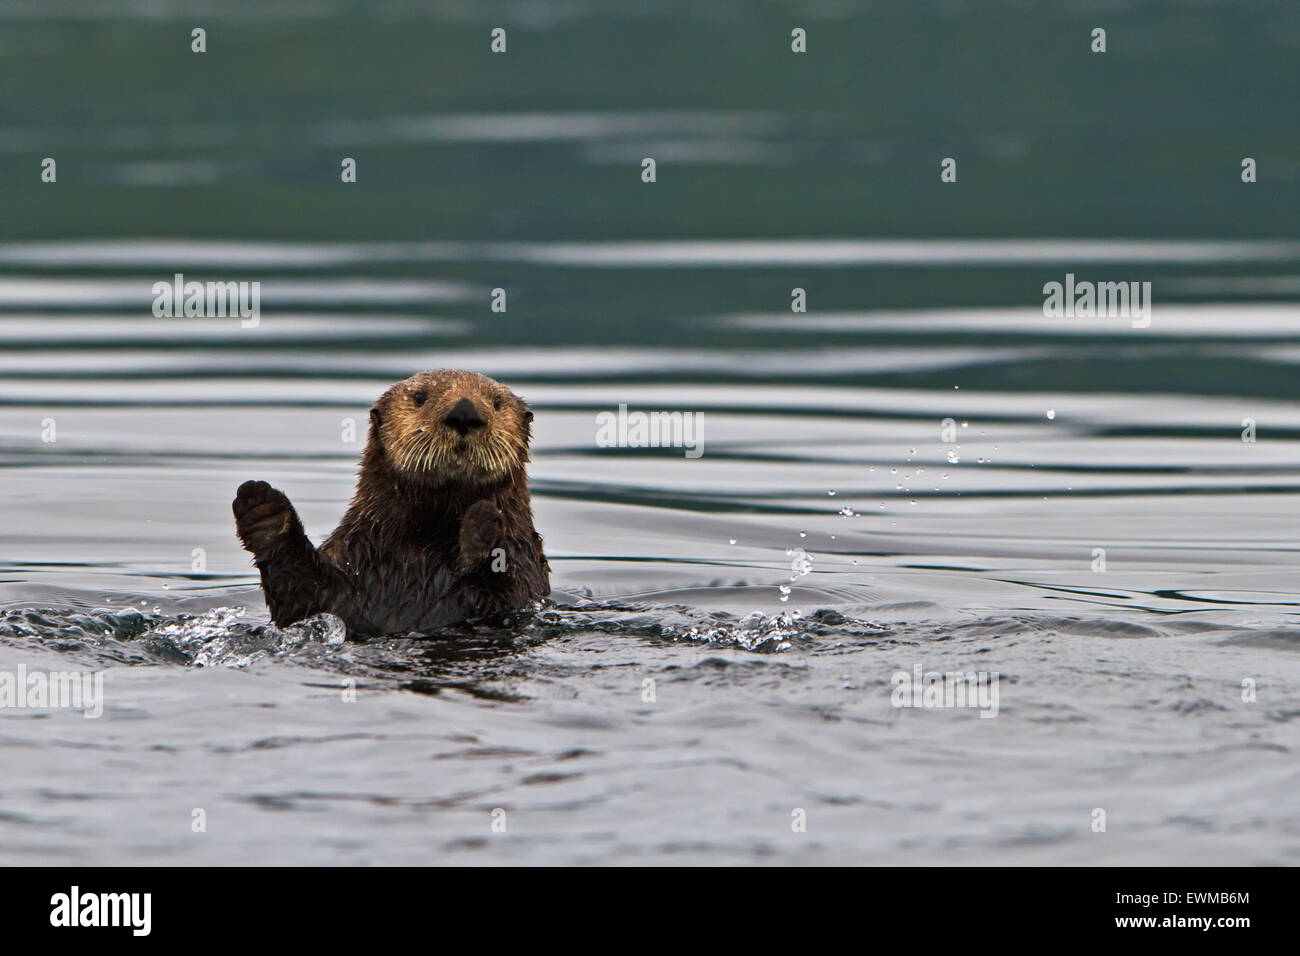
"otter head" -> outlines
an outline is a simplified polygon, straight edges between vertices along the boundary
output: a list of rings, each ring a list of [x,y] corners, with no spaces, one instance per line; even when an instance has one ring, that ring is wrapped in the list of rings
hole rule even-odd
[[[492,485],[522,470],[527,461],[533,414],[522,400],[508,388],[481,374],[456,370],[423,371],[391,387],[372,408],[369,453],[382,454],[400,478],[431,484]]]

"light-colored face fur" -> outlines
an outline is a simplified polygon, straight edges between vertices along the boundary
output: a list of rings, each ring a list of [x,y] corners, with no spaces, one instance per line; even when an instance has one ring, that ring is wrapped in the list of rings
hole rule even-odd
[[[454,370],[424,371],[391,387],[372,408],[372,440],[378,440],[386,457],[401,476],[441,485],[447,483],[492,484],[527,463],[532,414],[521,399],[504,386],[481,374]]]

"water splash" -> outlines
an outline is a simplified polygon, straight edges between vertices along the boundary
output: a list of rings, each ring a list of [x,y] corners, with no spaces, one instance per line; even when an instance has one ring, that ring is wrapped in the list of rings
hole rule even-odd
[[[166,623],[152,629],[142,636],[143,640],[169,644],[192,665],[204,667],[224,666],[245,667],[264,660],[297,659],[302,662],[328,655],[327,648],[342,645],[346,637],[346,628],[342,620],[332,614],[321,614],[285,628],[279,628],[273,624],[253,625],[239,622],[244,613],[243,607],[220,607],[197,617],[188,617]]]

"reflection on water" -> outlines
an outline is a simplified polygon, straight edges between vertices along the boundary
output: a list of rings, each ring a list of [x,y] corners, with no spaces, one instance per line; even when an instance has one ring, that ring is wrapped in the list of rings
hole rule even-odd
[[[1296,496],[1300,488],[1300,337],[1294,46],[1300,25],[1291,6],[1244,18],[1231,4],[1199,4],[1169,37],[1160,4],[1131,4],[1111,32],[1144,40],[1090,62],[1071,4],[1028,18],[1018,4],[820,10],[806,61],[784,54],[791,7],[746,17],[726,6],[531,5],[506,58],[491,59],[476,12],[380,2],[364,27],[327,1],[311,16],[234,3],[213,14],[213,30],[260,24],[198,60],[174,43],[172,13],[106,24],[72,1],[39,23],[1,0],[0,89],[28,89],[48,57],[76,49],[78,67],[24,100],[0,97],[0,149],[18,169],[58,156],[58,183],[0,182],[0,667],[106,668],[105,716],[5,714],[0,814],[6,861],[56,849],[79,862],[941,862],[1280,863],[1296,861]],[[438,636],[343,643],[329,621],[272,629],[228,507],[240,481],[263,477],[289,492],[316,541],[331,531],[350,495],[369,405],[394,379],[444,365],[470,367],[506,381],[536,408],[533,496],[558,590],[550,607]],[[1000,673],[999,719],[890,707],[890,675],[916,667]],[[1152,321],[1044,317],[1042,286],[1069,273],[1091,281],[1152,282]],[[704,453],[596,446],[597,414],[620,407],[704,413]],[[153,317],[153,283],[260,281],[262,321]],[[184,839],[193,805],[233,822],[220,844]],[[486,840],[493,808],[510,808],[512,840]],[[1261,158],[1261,181],[1243,185],[1237,167],[1244,148]],[[1116,822],[1107,841],[1088,829],[1096,805]],[[939,183],[938,159],[959,156],[958,183]],[[810,811],[806,839],[791,840],[792,807]],[[343,156],[358,158],[358,183],[338,181]],[[658,158],[657,182],[639,181],[644,156]],[[916,35],[944,55],[916,61]]]

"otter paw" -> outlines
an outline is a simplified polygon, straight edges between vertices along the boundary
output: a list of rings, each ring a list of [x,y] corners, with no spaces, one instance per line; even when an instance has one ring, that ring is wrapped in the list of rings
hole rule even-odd
[[[239,488],[232,504],[238,536],[246,548],[256,556],[264,551],[276,541],[293,530],[297,522],[296,514],[287,496],[263,481],[246,481]]]
[[[501,536],[502,514],[494,502],[486,499],[477,502],[467,509],[462,519],[459,536],[461,566],[466,567],[487,560],[494,548],[499,546]]]

